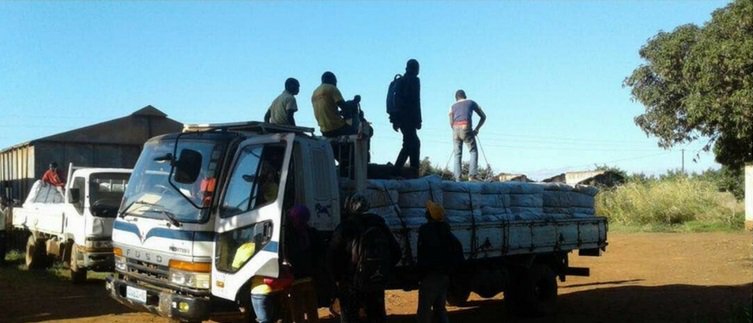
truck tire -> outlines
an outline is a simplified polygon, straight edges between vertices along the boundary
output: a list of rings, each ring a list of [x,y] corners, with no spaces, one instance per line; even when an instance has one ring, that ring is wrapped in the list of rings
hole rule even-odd
[[[457,274],[450,279],[450,282],[448,288],[446,300],[449,305],[454,306],[461,307],[466,305],[471,292],[470,282],[464,279],[459,278]]]
[[[553,314],[556,310],[557,288],[556,274],[549,266],[542,264],[535,264],[528,269],[522,271],[515,275],[509,287],[505,292],[505,304],[509,311],[522,316],[541,316]]]
[[[87,273],[86,268],[79,267],[76,260],[79,258],[79,253],[77,244],[73,244],[71,248],[70,265],[70,276],[72,284],[78,284],[82,283],[86,281]]]
[[[30,235],[27,240],[26,249],[25,262],[28,269],[42,269],[47,267],[50,262],[48,258],[46,253],[45,244],[43,239],[37,239],[32,235]]]

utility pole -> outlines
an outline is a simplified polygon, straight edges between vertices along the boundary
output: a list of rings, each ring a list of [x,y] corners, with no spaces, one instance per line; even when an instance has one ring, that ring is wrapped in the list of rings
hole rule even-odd
[[[681,149],[682,155],[682,166],[681,170],[683,174],[685,173],[684,166],[685,162],[684,161],[684,155],[685,149]]]

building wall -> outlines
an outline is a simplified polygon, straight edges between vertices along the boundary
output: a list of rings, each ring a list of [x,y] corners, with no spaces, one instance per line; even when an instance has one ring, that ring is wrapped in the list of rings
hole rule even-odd
[[[2,152],[0,155],[0,193],[4,197],[11,199],[23,199],[33,183],[35,163],[35,151],[33,146],[29,145],[22,145]]]
[[[753,230],[753,163],[750,163],[745,166],[745,203],[746,221],[745,225],[748,230]]]

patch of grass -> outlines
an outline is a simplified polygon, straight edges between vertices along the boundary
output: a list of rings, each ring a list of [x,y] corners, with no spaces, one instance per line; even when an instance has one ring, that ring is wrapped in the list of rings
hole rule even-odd
[[[721,193],[712,182],[697,178],[677,177],[661,180],[642,182],[631,182],[613,189],[600,192],[596,198],[596,212],[610,219],[610,229],[621,231],[703,232],[712,231],[731,231],[743,229],[744,223],[744,207],[731,193]]]

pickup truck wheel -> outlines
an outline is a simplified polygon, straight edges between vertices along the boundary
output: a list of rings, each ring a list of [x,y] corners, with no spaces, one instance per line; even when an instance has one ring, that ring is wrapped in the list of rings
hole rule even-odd
[[[466,305],[471,291],[470,284],[467,280],[454,278],[450,280],[448,288],[446,300],[449,305],[461,307]]]
[[[78,284],[82,283],[86,281],[87,273],[86,268],[82,268],[78,266],[76,261],[79,257],[79,253],[77,245],[73,244],[71,248],[70,267],[70,277],[73,284]]]
[[[520,273],[515,277],[510,287],[505,292],[505,303],[507,307],[511,312],[524,316],[541,316],[553,314],[556,309],[557,289],[557,285],[556,276],[554,272],[549,266],[541,264],[534,264],[531,268]]]
[[[28,238],[26,246],[26,250],[25,261],[28,269],[41,269],[46,267],[50,261],[47,256],[43,239],[36,239],[33,235]]]

